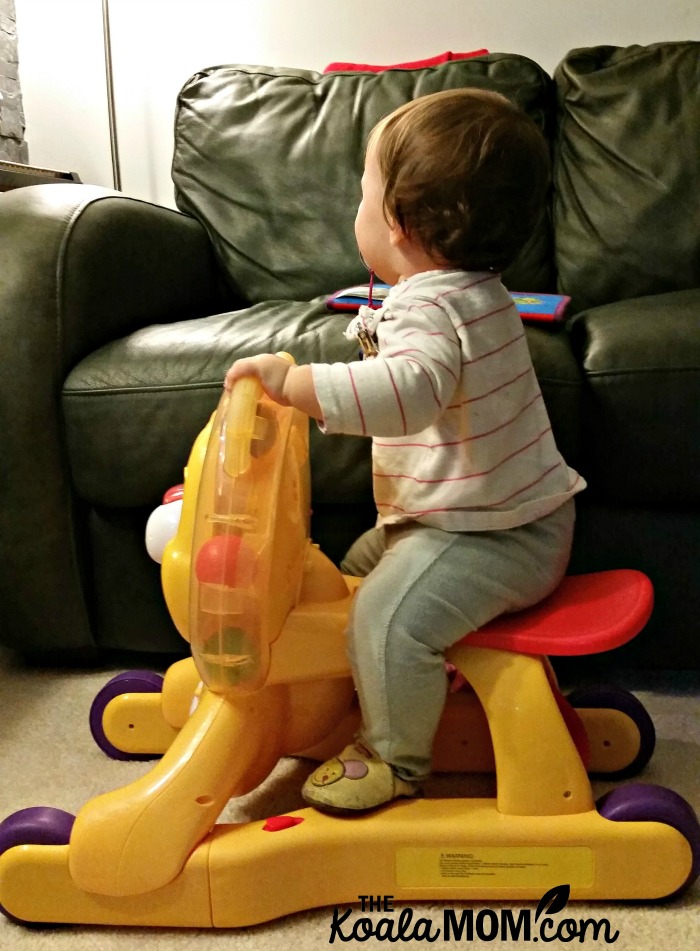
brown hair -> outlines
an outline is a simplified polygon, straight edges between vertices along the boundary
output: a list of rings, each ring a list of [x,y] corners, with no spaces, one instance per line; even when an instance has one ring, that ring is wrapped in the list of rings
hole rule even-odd
[[[388,219],[396,222],[409,238],[437,260],[465,270],[502,270],[512,262],[532,233],[543,210],[549,180],[549,157],[547,143],[533,120],[504,96],[484,90],[470,88],[439,92],[410,101],[385,118],[371,132],[368,147],[374,147],[384,187],[384,211]]]

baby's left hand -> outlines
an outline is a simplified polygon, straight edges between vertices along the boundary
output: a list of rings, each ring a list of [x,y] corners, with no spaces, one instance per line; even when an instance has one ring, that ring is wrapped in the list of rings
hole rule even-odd
[[[286,359],[270,354],[266,354],[250,358],[244,358],[236,361],[227,372],[224,383],[224,388],[229,392],[235,381],[243,377],[250,376],[256,377],[260,382],[266,394],[277,403],[284,406],[289,405],[289,401],[284,394],[284,387],[291,365]]]

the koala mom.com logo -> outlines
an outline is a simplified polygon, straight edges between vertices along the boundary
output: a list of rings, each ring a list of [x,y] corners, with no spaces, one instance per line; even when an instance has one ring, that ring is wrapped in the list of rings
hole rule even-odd
[[[442,922],[417,916],[412,907],[405,907],[399,912],[395,912],[393,896],[358,895],[360,908],[334,908],[330,926],[329,943],[354,941],[363,942],[372,938],[394,944],[399,942],[482,941],[563,943],[592,941],[602,941],[611,945],[619,938],[619,931],[613,930],[609,919],[559,917],[569,901],[570,885],[562,884],[552,888],[543,895],[535,909],[527,908],[516,912],[511,909],[443,910]],[[377,918],[367,917],[367,912],[382,912],[384,916]]]

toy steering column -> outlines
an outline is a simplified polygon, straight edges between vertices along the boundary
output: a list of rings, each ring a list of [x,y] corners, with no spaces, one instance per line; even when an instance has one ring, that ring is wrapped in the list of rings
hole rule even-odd
[[[259,401],[261,390],[258,381],[244,377],[222,398],[210,428],[206,450],[199,439],[188,462],[183,517],[163,564],[163,583],[169,603],[177,601],[181,632],[190,641],[195,662],[206,687],[197,708],[163,758],[146,776],[129,786],[93,799],[79,812],[71,837],[69,853],[70,872],[75,884],[87,891],[116,896],[132,895],[160,888],[178,875],[192,851],[209,832],[229,798],[252,790],[270,773],[283,753],[289,726],[289,688],[282,682],[267,686],[272,647],[299,598],[308,548],[309,497],[307,419],[295,411]],[[196,513],[191,513],[192,500],[196,497]]]

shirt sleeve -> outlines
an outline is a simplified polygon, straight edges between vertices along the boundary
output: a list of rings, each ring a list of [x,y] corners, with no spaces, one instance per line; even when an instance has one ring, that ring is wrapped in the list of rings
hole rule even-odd
[[[436,420],[448,405],[460,379],[462,355],[459,337],[448,315],[440,305],[430,300],[413,299],[410,303],[395,301],[385,305],[378,328],[379,354],[374,358],[350,363],[312,364],[314,386],[323,414],[322,428],[324,432],[386,437],[402,436],[420,432]]]

